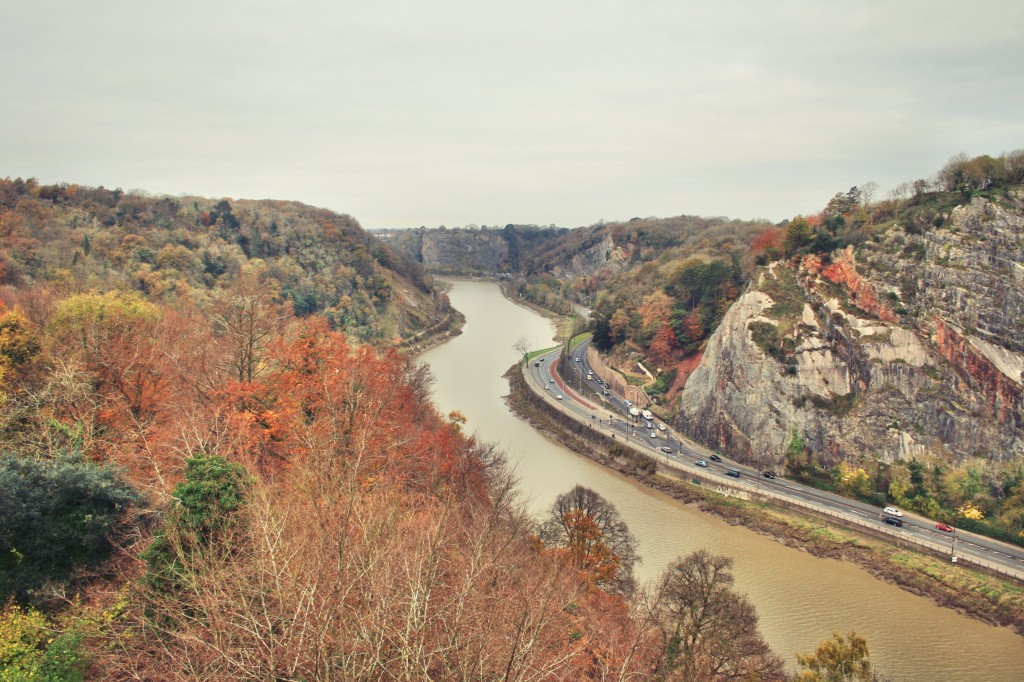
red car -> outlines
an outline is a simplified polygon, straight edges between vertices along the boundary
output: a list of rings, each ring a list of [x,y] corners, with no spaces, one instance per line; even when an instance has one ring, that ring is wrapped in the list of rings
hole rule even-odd
[[[952,532],[954,531],[953,527],[947,524],[943,523],[937,523],[935,527],[941,531],[948,532]]]

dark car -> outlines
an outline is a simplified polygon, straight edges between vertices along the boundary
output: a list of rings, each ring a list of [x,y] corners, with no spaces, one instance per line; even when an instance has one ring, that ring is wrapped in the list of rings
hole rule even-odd
[[[718,455],[714,454],[710,455],[709,459],[716,462],[721,462],[722,460]]]
[[[767,471],[763,472],[763,477],[770,479],[774,479],[776,478],[776,474],[772,471],[768,470],[770,471]]]
[[[937,523],[935,527],[939,530],[944,532],[948,532],[950,533],[954,532],[954,528],[948,524],[942,523]]]
[[[737,470],[733,469],[730,469],[726,471],[726,475],[731,476],[729,477],[739,478],[741,473]]]
[[[886,515],[881,517],[881,519],[884,523],[898,527],[902,527],[903,523],[902,519],[895,517]]]

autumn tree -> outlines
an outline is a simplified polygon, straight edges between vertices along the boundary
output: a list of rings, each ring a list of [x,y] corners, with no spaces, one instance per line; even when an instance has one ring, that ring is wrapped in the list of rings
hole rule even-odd
[[[606,586],[621,593],[629,593],[636,587],[632,569],[639,560],[636,550],[636,540],[615,507],[592,489],[577,485],[572,490],[557,497],[539,530],[539,536],[546,545],[556,549],[557,553],[571,565],[591,576],[597,584]]]
[[[869,655],[867,641],[852,631],[845,638],[834,631],[831,638],[822,640],[813,652],[797,655],[798,662],[803,669],[795,678],[798,682],[871,682],[876,679],[873,675]]]
[[[665,648],[660,668],[664,678],[689,682],[742,679],[785,680],[781,659],[771,651],[757,629],[758,618],[754,608],[747,598],[732,589],[731,559],[700,550],[674,562],[667,568],[654,592],[653,611],[665,637]]]
[[[272,287],[269,282],[260,280],[255,274],[245,274],[219,295],[213,309],[212,320],[214,333],[226,347],[225,361],[232,377],[241,382],[252,382],[266,367],[264,360],[270,340],[282,331],[282,325],[290,315],[288,307],[275,301]]]
[[[651,359],[661,366],[667,366],[674,362],[681,349],[672,328],[668,323],[662,325],[654,336],[648,349],[648,354]]]
[[[16,388],[18,377],[39,353],[41,348],[39,334],[20,309],[7,309],[0,301],[0,406],[3,405],[9,393]]]

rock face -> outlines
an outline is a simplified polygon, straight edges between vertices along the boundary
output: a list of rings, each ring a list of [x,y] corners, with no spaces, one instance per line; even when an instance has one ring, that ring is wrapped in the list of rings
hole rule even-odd
[[[442,273],[483,272],[494,274],[509,270],[509,252],[508,245],[500,232],[459,230],[425,232],[422,237],[421,252],[422,262],[428,271]]]
[[[708,344],[701,363],[685,385],[677,425],[703,444],[724,450],[742,461],[779,467],[794,432],[799,433],[808,448],[828,464],[876,459],[884,461],[932,455],[953,460],[980,457],[1004,461],[1024,455],[1024,203],[1019,193],[997,203],[979,198],[950,212],[939,227],[917,235],[894,230],[858,247],[833,254],[830,263],[813,256],[764,268],[729,311]]]

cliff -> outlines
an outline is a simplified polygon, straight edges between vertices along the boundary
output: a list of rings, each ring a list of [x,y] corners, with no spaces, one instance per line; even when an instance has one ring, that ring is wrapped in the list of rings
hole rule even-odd
[[[942,215],[924,231],[913,225],[880,231],[860,245],[831,254],[830,258],[807,256],[762,268],[710,338],[701,362],[682,391],[678,426],[708,447],[719,448],[743,461],[779,468],[795,432],[823,464],[934,457],[953,462],[975,457],[1003,462],[1024,456],[1024,337],[1024,202],[1019,188],[997,199],[977,198]]]

